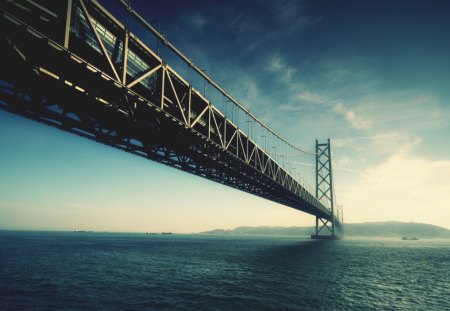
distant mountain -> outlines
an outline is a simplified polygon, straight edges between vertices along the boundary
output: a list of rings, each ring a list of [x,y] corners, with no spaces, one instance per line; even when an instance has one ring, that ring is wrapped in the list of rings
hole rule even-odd
[[[406,237],[429,238],[450,238],[450,230],[438,226],[420,223],[388,221],[390,222],[375,222],[344,224],[344,232],[345,236],[354,237]],[[291,236],[310,236],[314,231],[314,227],[251,227],[244,226],[229,230],[219,229],[201,232],[201,234],[224,235],[268,235]]]
[[[450,238],[450,230],[437,226],[428,224],[408,222],[409,223],[401,222],[392,221],[388,222],[374,222],[355,224],[351,224],[345,225],[345,234],[352,236],[368,236],[366,237],[374,236],[395,237],[402,236],[411,237],[415,236],[419,238]]]

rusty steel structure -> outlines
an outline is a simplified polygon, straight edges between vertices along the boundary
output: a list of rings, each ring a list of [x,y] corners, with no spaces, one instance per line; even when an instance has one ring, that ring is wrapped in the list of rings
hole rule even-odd
[[[2,51],[0,81],[0,108],[67,131],[238,189],[316,216],[318,220],[331,223],[333,229],[342,225],[334,214],[332,189],[330,194],[316,183],[316,194],[311,193],[271,152],[237,124],[160,56],[98,2],[94,0],[64,0],[59,1],[25,0],[19,1],[7,0],[0,3],[0,45]],[[286,140],[257,118],[186,57],[123,0],[117,0],[131,15],[224,96],[270,135],[295,152],[307,153]],[[317,176],[326,165],[319,161],[323,155],[320,148],[313,154],[323,166],[317,170]],[[331,158],[328,141],[329,171],[331,179]]]

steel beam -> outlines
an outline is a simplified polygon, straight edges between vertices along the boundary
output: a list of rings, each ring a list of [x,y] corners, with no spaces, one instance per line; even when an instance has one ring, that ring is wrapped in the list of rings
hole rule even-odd
[[[262,149],[177,73],[169,67],[147,47],[121,25],[116,25],[125,35],[117,38],[124,45],[123,68],[120,79],[100,37],[93,25],[86,4],[81,0],[81,7],[101,49],[115,75],[115,80],[100,70],[101,66],[71,52],[66,37],[63,45],[33,29],[33,25],[29,25],[6,12],[0,17],[4,26],[0,30],[0,35],[14,39],[10,46],[1,48],[12,55],[20,56],[15,63],[23,75],[33,75],[34,68],[40,68],[42,74],[33,77],[33,83],[7,76],[11,70],[2,70],[2,76],[16,85],[17,89],[25,88],[32,99],[45,98],[64,113],[59,114],[43,105],[31,105],[0,90],[0,94],[6,98],[3,108],[68,131],[189,172],[236,188],[326,219],[331,220],[333,216],[320,202],[289,175],[266,151]],[[126,83],[128,53],[137,44],[144,51],[151,68],[130,83]],[[156,80],[152,92],[144,91],[140,82],[160,69],[161,73]],[[108,20],[108,14],[99,16],[99,23],[115,24],[115,19]],[[2,60],[5,69],[12,65]],[[91,11],[96,2],[89,1]],[[191,115],[194,111],[196,115],[191,123]],[[84,49],[93,49],[87,43]],[[66,15],[65,25],[70,24]]]

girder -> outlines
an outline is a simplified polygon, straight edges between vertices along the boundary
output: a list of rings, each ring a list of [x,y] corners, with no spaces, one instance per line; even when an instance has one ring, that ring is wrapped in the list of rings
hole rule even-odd
[[[320,198],[311,194],[284,169],[263,149],[187,81],[115,18],[95,1],[85,0],[73,0],[50,2],[34,0],[37,6],[24,11],[14,0],[1,3],[1,48],[4,53],[1,62],[0,108],[45,123],[64,130],[182,170],[291,207],[333,222],[333,212],[320,202],[321,197],[328,197],[327,191],[320,190]],[[329,163],[320,161],[321,169]]]

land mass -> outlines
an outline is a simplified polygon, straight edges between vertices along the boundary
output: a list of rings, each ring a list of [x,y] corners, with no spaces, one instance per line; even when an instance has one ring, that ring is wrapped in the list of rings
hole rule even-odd
[[[344,225],[344,235],[350,237],[400,237],[435,238],[450,238],[450,230],[445,228],[433,225],[420,223],[391,221],[387,222],[377,222],[355,223],[349,223]],[[314,231],[314,227],[253,227],[243,226],[230,230],[218,229],[202,232],[199,234],[222,235],[267,235],[290,236],[310,236]]]

